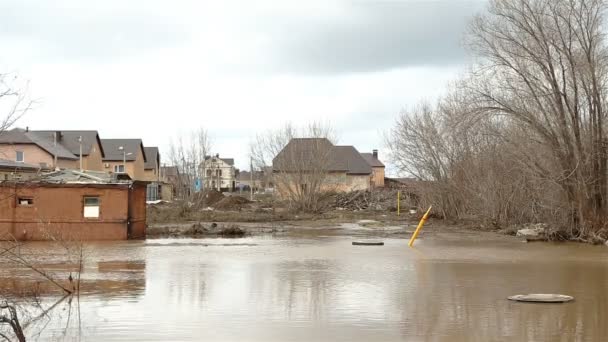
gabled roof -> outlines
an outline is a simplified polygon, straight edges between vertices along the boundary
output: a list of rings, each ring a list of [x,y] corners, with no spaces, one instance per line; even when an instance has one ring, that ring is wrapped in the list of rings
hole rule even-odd
[[[342,171],[343,170],[347,172],[347,174],[368,174],[372,173],[371,167],[353,146],[333,146],[330,159],[330,170]]]
[[[60,143],[56,144],[53,139],[49,139],[46,135],[31,131],[27,131],[19,128],[17,128],[0,133],[0,144],[31,144],[36,145],[50,154],[56,156],[61,159],[78,160],[78,157],[72,153],[61,144]]]
[[[234,166],[234,158],[219,158],[219,159],[225,163],[230,166]],[[205,156],[205,161],[210,159],[213,158],[217,158],[216,156]]]
[[[327,164],[322,166],[329,172],[345,172],[348,174],[371,174],[372,170],[371,167],[353,146],[334,146],[327,138],[293,138],[273,160],[273,171],[295,171],[299,169],[306,168],[309,164],[312,168],[320,163]]]
[[[58,139],[58,143],[62,145],[74,155],[78,156],[80,152],[80,146],[79,137],[82,137],[82,152],[83,156],[88,156],[96,142],[100,146],[102,158],[104,157],[104,152],[98,132],[94,130],[65,130],[61,131],[41,130],[37,130],[35,131],[29,131],[36,134],[44,136],[45,140],[53,142],[55,133],[59,133]]]
[[[161,168],[161,173],[165,175],[166,176],[175,176],[179,175],[179,170],[177,166],[164,166],[162,167]]]
[[[105,154],[104,161],[122,161],[124,157],[125,161],[135,161],[137,157],[138,152],[140,149],[144,157],[144,162],[147,162],[147,160],[142,140],[140,139],[101,139],[101,143],[103,147]],[[124,149],[124,154],[120,147]]]
[[[381,161],[374,157],[372,153],[361,153],[361,155],[371,167],[385,167],[385,166]]]
[[[146,161],[144,167],[144,169],[148,170],[155,169],[160,165],[160,161],[159,156],[160,158],[158,147],[144,147],[145,157],[146,155]]]

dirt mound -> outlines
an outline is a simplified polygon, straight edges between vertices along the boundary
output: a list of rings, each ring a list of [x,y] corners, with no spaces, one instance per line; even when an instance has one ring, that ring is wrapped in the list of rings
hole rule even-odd
[[[245,198],[240,196],[227,196],[222,199],[216,203],[213,207],[216,209],[223,210],[236,210],[240,209],[251,202]]]
[[[212,206],[222,200],[225,196],[220,192],[216,190],[209,190],[207,191],[196,193],[193,201],[197,205]]]

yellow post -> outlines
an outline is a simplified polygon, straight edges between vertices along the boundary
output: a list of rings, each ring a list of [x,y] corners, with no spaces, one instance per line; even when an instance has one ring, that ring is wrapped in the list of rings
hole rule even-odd
[[[397,215],[400,216],[400,191],[398,191],[397,196]]]
[[[431,210],[432,206],[431,205],[423,216],[418,225],[410,240],[408,244],[409,247],[412,247],[414,242],[416,239],[420,231],[424,225],[424,224],[428,218],[428,216]]]

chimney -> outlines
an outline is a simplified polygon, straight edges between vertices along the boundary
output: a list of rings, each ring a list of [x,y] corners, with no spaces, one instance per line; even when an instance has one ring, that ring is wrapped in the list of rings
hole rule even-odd
[[[62,136],[61,131],[57,131],[56,130],[55,135],[57,142],[61,141]]]
[[[373,153],[373,157],[376,159],[378,159],[378,150],[376,149],[374,149],[372,153]]]
[[[29,132],[29,126],[26,126],[25,132]]]

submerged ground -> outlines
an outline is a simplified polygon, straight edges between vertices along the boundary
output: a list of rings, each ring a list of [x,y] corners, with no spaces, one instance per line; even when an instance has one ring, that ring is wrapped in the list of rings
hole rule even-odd
[[[326,229],[315,227],[234,239],[216,238],[192,239],[156,239],[88,244],[80,300],[60,302],[47,317],[38,320],[26,330],[41,340],[54,339],[105,341],[133,340],[212,341],[392,341],[408,340],[457,341],[599,341],[608,335],[607,319],[608,251],[607,247],[579,244],[523,243],[517,238],[487,232],[457,231],[431,224],[413,248],[407,248],[406,234],[397,227],[378,230],[357,224]],[[576,301],[565,304],[523,304],[506,301],[506,297],[513,294],[539,292],[575,295]],[[67,269],[50,243],[28,243],[23,252],[40,256],[40,264],[57,272]],[[6,267],[0,271],[0,281],[4,289],[29,283],[36,277],[26,269]],[[352,240],[382,240],[386,245],[379,247],[352,246]],[[60,294],[42,291],[41,295],[44,305],[60,300]]]

